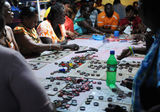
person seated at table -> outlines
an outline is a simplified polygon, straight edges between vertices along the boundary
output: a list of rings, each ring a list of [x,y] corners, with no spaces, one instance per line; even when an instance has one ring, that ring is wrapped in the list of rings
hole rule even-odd
[[[11,10],[14,14],[13,22],[11,24],[7,24],[13,29],[20,23],[20,19],[19,16],[21,11],[20,8],[20,3],[19,5],[20,1],[21,0],[6,0],[10,3],[11,7]]]
[[[94,6],[98,11],[99,14],[101,12],[104,11],[104,5],[102,4],[102,0],[96,0],[95,4],[94,5]]]
[[[58,2],[61,3],[64,5],[65,11],[64,9],[65,15],[65,22],[64,23],[66,36],[67,40],[69,37],[69,39],[73,39],[78,36],[78,33],[74,31],[74,29],[73,22],[71,18],[69,18],[70,13],[72,13],[73,12],[71,8],[70,1],[69,0],[65,0],[65,1]],[[49,12],[50,14],[51,6],[49,11],[48,9],[48,13],[45,14],[46,18],[47,19]],[[52,10],[52,12],[54,16],[54,12]],[[39,31],[39,29],[36,30]],[[56,2],[53,4],[54,5]],[[61,26],[63,26],[62,24]]]
[[[139,15],[138,14],[138,7],[139,5],[137,1],[133,2],[133,3],[132,7],[133,6],[135,10],[135,16]]]
[[[119,15],[114,11],[113,6],[112,4],[108,3],[105,5],[105,11],[104,11],[99,14],[98,13],[97,24],[98,28],[102,31],[108,33],[112,33],[118,28],[119,20]]]
[[[63,2],[65,10],[65,23],[64,24],[66,32],[66,37],[69,38],[73,39],[77,37],[79,34],[75,31],[74,30],[74,25],[73,21],[70,17],[70,15],[73,15],[70,13],[74,13],[73,12],[71,8],[71,2],[68,0],[67,0],[63,1]]]
[[[126,17],[120,20],[119,27],[120,28],[118,28],[120,32],[123,32],[129,25],[131,28],[131,34],[140,33],[141,33],[145,30],[144,27],[145,29],[144,25],[143,25],[140,17],[136,15],[135,17],[135,10],[133,6],[129,5],[126,7]]]
[[[51,9],[51,6],[55,4],[57,1],[58,0],[50,0],[50,2],[48,2],[47,7],[47,9],[44,15],[44,20],[46,20],[49,13]]]
[[[114,10],[114,11],[118,13],[121,20],[122,19],[126,17],[126,15],[125,7],[126,6],[122,5],[121,0],[114,0],[113,4]]]
[[[43,88],[36,79],[34,74],[20,53],[14,50],[6,48],[1,45],[0,46],[0,72],[1,70],[0,77],[0,111],[3,112],[54,112],[54,108],[45,91]],[[2,12],[4,8],[4,1],[6,0],[0,0],[0,34],[1,36],[5,27],[5,21],[3,17],[4,15]]]
[[[65,12],[68,17],[72,20],[74,20],[76,13],[76,7],[77,7],[74,2],[73,0],[63,0],[61,1],[65,8]]]
[[[47,17],[47,20],[44,21],[39,24],[37,28],[37,32],[39,36],[43,37],[47,37],[51,38],[53,43],[61,43],[66,40],[66,32],[64,24],[65,20],[65,10],[63,4],[56,2],[55,4],[51,6],[51,9]]]
[[[96,33],[103,34],[103,32],[99,30],[95,27],[96,23],[96,18],[98,13],[97,10],[94,9],[93,4],[95,2],[90,1],[87,5],[82,5],[80,9],[77,13],[76,18],[74,20],[74,30],[78,32],[78,33],[82,35],[83,34],[92,33]]]
[[[6,25],[5,25],[5,29],[4,27],[3,32],[0,38],[0,44],[6,47],[14,49],[18,51],[19,51],[19,49],[15,40],[13,32],[10,26]],[[10,24],[12,23],[13,18],[14,14],[11,10],[11,4],[10,6],[9,2],[6,1],[4,5],[4,10],[5,24]]]
[[[39,56],[41,52],[48,50],[58,50],[67,49],[67,48],[72,50],[76,50],[80,47],[78,45],[74,44],[69,45],[65,45],[47,44],[43,44],[38,36],[37,31],[36,33],[35,26],[37,25],[38,17],[38,13],[36,9],[32,7],[24,7],[21,12],[21,21],[23,22],[16,27],[14,29],[15,38],[19,47],[20,51],[23,55],[27,57],[34,56]],[[48,39],[52,44],[52,40],[48,38]],[[57,18],[59,19],[58,16]],[[47,38],[46,36],[45,38]]]

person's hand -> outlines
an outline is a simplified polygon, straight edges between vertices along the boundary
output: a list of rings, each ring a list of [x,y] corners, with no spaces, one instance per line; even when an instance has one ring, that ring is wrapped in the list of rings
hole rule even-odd
[[[77,36],[80,35],[77,31],[74,31],[74,32]]]
[[[120,85],[124,86],[131,90],[132,90],[133,80],[134,79],[127,78],[123,80],[122,81]]]
[[[60,44],[61,45],[65,45],[69,42],[67,40],[63,40]]]
[[[68,46],[69,49],[74,50],[74,51],[79,49],[79,45],[75,44],[72,44]]]
[[[130,48],[125,48],[127,49],[123,49],[122,53],[119,55],[117,55],[117,59],[120,60],[131,55],[132,54],[130,50],[128,49]]]
[[[79,49],[79,45],[75,44],[72,44],[68,45],[62,45],[63,51],[65,49],[69,49],[74,50],[74,51]]]
[[[97,30],[97,33],[101,35],[105,35],[105,33],[101,31]]]
[[[76,32],[66,31],[67,36],[73,40],[74,39],[78,36],[78,33]]]
[[[68,33],[68,38],[69,36],[72,40],[76,38],[77,35],[75,33],[71,32]]]
[[[117,30],[122,34],[124,33],[124,31],[128,25],[129,24],[126,25],[118,26]]]

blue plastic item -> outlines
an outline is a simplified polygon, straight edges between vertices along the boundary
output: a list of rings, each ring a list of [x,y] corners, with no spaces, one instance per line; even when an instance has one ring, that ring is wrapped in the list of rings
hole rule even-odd
[[[105,36],[106,35],[97,35],[93,34],[92,37],[94,40],[104,40]]]
[[[67,71],[63,68],[58,70],[60,71],[58,72],[62,72],[65,73]]]
[[[117,38],[119,37],[119,31],[114,31],[114,37]]]

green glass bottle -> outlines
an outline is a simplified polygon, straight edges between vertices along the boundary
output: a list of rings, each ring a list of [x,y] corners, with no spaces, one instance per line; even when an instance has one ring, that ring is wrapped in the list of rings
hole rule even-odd
[[[107,77],[106,81],[107,87],[108,85],[111,89],[116,87],[116,83],[115,85],[116,81],[116,75],[117,65],[117,61],[114,55],[115,53],[115,51],[113,50],[110,51],[110,56],[107,61],[107,72],[106,73]]]

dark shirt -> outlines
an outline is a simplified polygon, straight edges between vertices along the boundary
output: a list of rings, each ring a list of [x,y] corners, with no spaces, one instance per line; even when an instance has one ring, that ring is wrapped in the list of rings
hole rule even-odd
[[[52,107],[50,102],[44,90],[39,84],[36,80],[32,71],[28,65],[24,60],[25,60],[19,53],[11,49],[7,48],[5,48],[0,45],[0,111],[3,112],[52,112],[53,107]]]
[[[160,42],[160,31],[157,31],[157,32],[154,37],[153,35],[154,41],[151,46],[143,61],[142,62],[140,67],[137,73],[134,78],[133,85],[132,104],[133,102],[133,112],[143,112],[141,111],[145,110],[145,112],[150,112],[146,110],[148,110],[153,107],[160,104],[160,69],[160,46],[159,48]],[[157,111],[153,111],[155,112],[159,112],[158,109]]]
[[[132,25],[133,29],[137,29],[138,28],[138,24],[142,23],[141,22],[141,21],[140,17],[136,16],[132,21]],[[119,26],[130,25],[130,22],[128,18],[123,18],[125,19],[121,19],[119,25]]]

